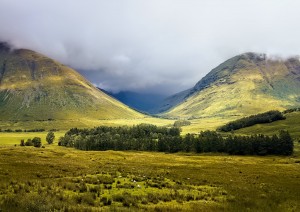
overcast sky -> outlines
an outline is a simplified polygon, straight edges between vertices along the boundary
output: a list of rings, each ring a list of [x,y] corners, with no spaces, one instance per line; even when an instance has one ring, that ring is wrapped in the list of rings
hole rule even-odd
[[[43,0],[0,0],[0,40],[12,42],[13,46],[32,49],[42,53],[78,70],[93,83],[105,89],[116,91],[121,90],[171,94],[191,87],[213,68],[225,60],[240,53],[252,51],[285,56],[300,54],[300,1],[295,0],[171,0]]]

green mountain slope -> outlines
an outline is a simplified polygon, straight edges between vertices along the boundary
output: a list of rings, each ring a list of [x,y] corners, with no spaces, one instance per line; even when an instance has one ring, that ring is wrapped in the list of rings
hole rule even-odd
[[[174,102],[174,98],[180,100],[180,103],[173,103],[167,100],[163,106],[169,105],[169,109],[161,115],[171,117],[199,118],[217,116],[226,117],[235,116],[240,117],[260,113],[271,110],[282,110],[300,105],[300,63],[299,58],[290,58],[285,60],[268,58],[263,54],[250,53],[246,53],[234,57],[226,61],[215,68],[202,79],[191,89],[181,94],[177,94],[169,98]]]
[[[33,51],[24,49],[11,50],[5,43],[0,43],[0,121],[17,120],[22,121],[62,119],[66,120],[80,118],[103,119],[140,118],[144,116],[121,103],[96,88],[76,71],[53,60]]]

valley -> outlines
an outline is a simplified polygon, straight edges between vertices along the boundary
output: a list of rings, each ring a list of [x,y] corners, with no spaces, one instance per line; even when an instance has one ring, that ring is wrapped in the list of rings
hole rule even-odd
[[[34,210],[41,211],[60,210],[83,211],[135,211],[146,210],[155,211],[159,210],[178,211],[237,211],[244,210],[267,211],[296,211],[300,208],[298,192],[300,188],[299,178],[300,150],[300,143],[295,140],[294,154],[290,156],[240,156],[217,153],[204,153],[200,154],[179,152],[170,154],[166,153],[133,151],[84,151],[58,146],[58,138],[64,135],[65,130],[54,132],[56,139],[52,145],[46,143],[45,139],[47,132],[0,132],[0,208],[5,211],[19,211]],[[299,137],[297,127],[299,111],[286,114],[286,120],[278,121],[268,124],[261,124],[235,131],[234,134],[249,135],[261,133],[273,135],[276,130],[287,129],[295,139]],[[215,121],[208,119],[202,123],[198,121],[192,120],[191,125],[183,126],[183,134],[198,129],[209,127],[216,130]],[[19,147],[20,140],[33,137],[41,137],[44,148],[26,147]],[[159,123],[155,119],[147,121],[165,126],[165,120]],[[111,121],[104,124],[110,126],[117,126],[117,122]]]
[[[0,185],[0,211],[135,211],[238,211],[243,210],[266,211],[296,211],[300,208],[298,192],[300,188],[299,175],[300,154],[299,111],[295,111],[284,114],[287,119],[252,126],[229,132],[220,132],[213,141],[215,130],[229,122],[244,117],[273,109],[282,110],[299,106],[299,85],[296,77],[291,75],[291,70],[298,70],[299,61],[290,60],[285,62],[261,59],[257,54],[248,53],[231,58],[215,68],[192,88],[174,95],[159,103],[147,99],[139,105],[142,95],[134,93],[130,98],[130,92],[125,92],[126,100],[134,100],[134,105],[150,111],[144,104],[161,105],[161,107],[150,109],[159,113],[154,116],[143,113],[129,107],[102,90],[97,88],[74,70],[40,54],[27,49],[11,50],[3,44],[0,44],[0,64],[2,68],[0,86]],[[288,140],[272,138],[273,143],[287,142],[291,136],[295,141],[290,140],[291,149],[286,153],[272,150],[260,143],[256,149],[251,147],[259,138],[261,142],[270,141],[271,137],[256,137],[250,141],[250,137],[259,134],[271,136],[280,134],[280,130],[285,130]],[[246,149],[234,152],[230,146],[235,140],[251,142]],[[35,137],[41,138],[41,148],[30,146],[20,146],[20,140],[26,141]],[[47,132],[54,131],[55,139],[53,144],[48,144],[46,140]],[[78,134],[69,132],[71,128],[87,129]],[[90,130],[103,125],[101,135]],[[200,131],[205,131],[213,136],[206,138]],[[113,145],[118,144],[122,145],[106,149],[105,145]],[[172,128],[177,132],[176,136],[172,137]],[[80,148],[94,151],[83,151],[72,147]],[[181,129],[173,128],[176,122]],[[150,128],[158,128],[153,133]],[[219,147],[209,147],[212,143]],[[235,146],[243,146],[241,142]],[[299,72],[292,72],[298,76]],[[282,88],[288,84],[288,88]]]
[[[147,212],[253,212],[300,212],[300,34],[300,1],[273,1],[203,0],[199,1],[167,0],[162,1],[114,0],[67,1],[47,0],[1,1],[0,15],[0,212]]]

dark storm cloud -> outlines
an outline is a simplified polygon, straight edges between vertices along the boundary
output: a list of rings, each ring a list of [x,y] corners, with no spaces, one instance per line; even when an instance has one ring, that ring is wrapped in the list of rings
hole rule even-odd
[[[225,60],[237,54],[250,51],[263,52],[268,54],[289,55],[300,54],[300,33],[299,26],[300,14],[298,10],[300,3],[296,0],[254,0],[250,1],[236,0],[153,0],[149,1],[135,0],[53,0],[49,1],[29,0],[24,1],[16,0],[0,0],[0,39],[11,42],[15,47],[29,48],[43,53],[77,69],[95,84],[105,89],[116,90],[128,90],[171,93],[179,91],[190,87],[214,67]]]

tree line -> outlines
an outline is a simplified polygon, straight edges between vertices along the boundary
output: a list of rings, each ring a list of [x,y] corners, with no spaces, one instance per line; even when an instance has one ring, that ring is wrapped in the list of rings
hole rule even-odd
[[[82,150],[98,150],[102,151],[109,150],[118,150],[122,151],[126,150],[149,151],[167,152],[171,153],[182,152],[195,152],[197,153],[212,152],[226,153],[236,155],[291,155],[293,152],[293,141],[290,135],[287,131],[280,131],[278,137],[277,135],[269,136],[264,135],[242,136],[237,136],[229,135],[228,137],[224,137],[216,131],[203,131],[198,135],[192,134],[188,134],[184,137],[180,136],[180,129],[173,127],[169,128],[165,127],[159,127],[152,125],[141,124],[133,127],[107,127],[103,126],[91,129],[80,129],[74,128],[70,130],[62,137],[58,140],[58,145],[62,146],[71,147]]]
[[[218,130],[225,132],[229,132],[230,131],[239,129],[255,125],[256,124],[266,123],[270,123],[279,120],[284,120],[285,118],[281,112],[274,110],[272,111],[270,111],[263,113],[239,119],[228,123],[218,128]]]

